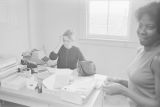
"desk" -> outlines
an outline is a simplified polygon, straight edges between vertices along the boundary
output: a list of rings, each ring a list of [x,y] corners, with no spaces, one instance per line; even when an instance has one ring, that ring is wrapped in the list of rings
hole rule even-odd
[[[89,97],[87,101],[84,104],[80,105],[75,104],[67,102],[61,100],[58,94],[57,95],[55,91],[53,94],[51,94],[43,93],[39,94],[35,91],[34,91],[24,88],[20,90],[16,91],[17,90],[8,89],[0,87],[0,99],[15,103],[24,105],[32,107],[101,107],[102,103],[103,96],[101,90],[99,89],[95,89]],[[105,78],[105,76],[96,74],[96,76],[102,76],[100,77]],[[104,81],[103,79],[102,81]]]

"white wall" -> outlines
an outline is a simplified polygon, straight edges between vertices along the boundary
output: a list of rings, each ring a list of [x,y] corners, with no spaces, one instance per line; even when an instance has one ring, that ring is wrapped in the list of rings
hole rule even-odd
[[[15,55],[19,55],[25,50],[29,48],[28,28],[28,21],[27,16],[28,18],[27,9],[27,0],[0,0],[0,35],[0,54],[4,54],[11,55],[9,54]]]
[[[1,56],[6,55],[11,55],[20,57],[22,53],[22,52],[35,48],[39,48],[39,42],[40,42],[43,30],[40,30],[43,28],[43,24],[41,23],[42,19],[40,16],[43,16],[43,13],[41,11],[43,8],[43,6],[41,6],[41,1],[39,0],[0,0],[0,50],[1,48],[0,54]]]
[[[75,32],[77,32],[78,28],[77,24],[79,23],[78,18],[79,13],[78,12],[78,1],[76,0],[41,0],[42,4],[43,4],[42,9],[43,7],[42,13],[44,13],[45,14],[41,14],[42,19],[41,23],[40,21],[41,25],[43,25],[42,34],[43,35],[41,41],[42,46],[44,44],[48,51],[48,53],[52,50],[56,48],[56,47],[59,42],[59,36],[61,36],[66,29],[71,29]]]
[[[45,14],[44,11],[45,13],[44,9],[45,11],[44,7],[45,9],[43,2],[43,0],[28,0],[29,5],[28,6],[28,17],[29,31],[30,45],[30,49],[37,48],[41,48],[41,46],[40,42],[43,41],[43,37],[45,36],[43,32],[45,31],[45,24],[42,22],[46,22],[43,20],[45,20],[44,18]]]

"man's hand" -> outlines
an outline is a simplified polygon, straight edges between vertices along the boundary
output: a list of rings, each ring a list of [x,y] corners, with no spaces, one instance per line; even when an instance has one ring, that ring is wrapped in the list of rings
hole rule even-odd
[[[57,61],[55,60],[48,60],[47,65],[47,66],[51,67],[55,67],[57,65]]]

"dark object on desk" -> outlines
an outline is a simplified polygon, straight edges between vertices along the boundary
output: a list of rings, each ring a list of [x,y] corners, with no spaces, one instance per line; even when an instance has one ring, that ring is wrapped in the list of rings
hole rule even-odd
[[[28,61],[23,59],[21,59],[21,64],[23,65],[27,65],[28,63]]]
[[[21,63],[23,65],[27,65],[27,69],[30,69],[31,70],[31,74],[38,73],[34,71],[34,68],[37,68],[37,64],[34,62],[30,62],[26,60],[23,60],[22,58]],[[17,71],[20,72],[20,69]]]
[[[46,56],[44,56],[41,60],[45,62],[48,62],[49,60],[50,59]]]
[[[34,49],[33,50],[24,52],[22,53],[23,59],[22,60],[30,62],[34,62],[38,65],[43,65],[47,62],[44,61],[46,61],[50,58],[45,57],[41,59],[39,58],[38,51],[39,51],[41,50]],[[22,61],[22,63],[23,63],[23,62]]]
[[[31,74],[37,73],[39,72],[34,72],[36,71],[32,68],[31,69]]]
[[[80,61],[79,60],[78,65],[77,69],[78,67],[78,72],[80,76],[90,76],[96,74],[96,67],[94,63],[92,62],[94,61]]]
[[[37,68],[37,64],[33,62],[28,62],[30,61],[24,60],[22,58],[21,63],[23,65],[27,65],[27,68]]]
[[[16,72],[22,72],[27,70],[27,68],[28,70],[27,65],[22,65],[18,67],[18,71]]]
[[[52,60],[56,60],[58,56],[54,51],[52,51],[49,56],[50,59]]]
[[[27,66],[27,68],[37,68],[37,65],[33,63],[28,63]]]
[[[42,93],[42,82],[38,81],[38,83],[35,89],[36,89],[38,93]]]

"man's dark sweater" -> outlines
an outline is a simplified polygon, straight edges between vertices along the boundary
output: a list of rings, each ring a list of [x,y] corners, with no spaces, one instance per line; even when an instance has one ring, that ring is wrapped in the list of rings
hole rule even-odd
[[[57,59],[58,56],[57,67],[58,68],[66,68],[75,69],[77,66],[78,59],[79,61],[83,61],[84,59],[84,58],[81,52],[78,47],[73,46],[69,49],[65,48],[64,45],[62,45],[58,52],[58,54],[56,54],[53,52],[51,52],[49,56],[51,60],[53,60]]]

